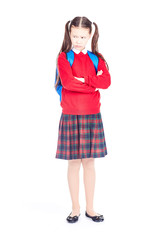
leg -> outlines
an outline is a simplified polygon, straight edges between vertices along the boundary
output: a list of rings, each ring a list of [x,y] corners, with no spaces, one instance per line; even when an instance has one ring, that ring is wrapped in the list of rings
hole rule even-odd
[[[80,211],[79,196],[79,172],[81,164],[81,159],[76,159],[74,160],[68,160],[68,171],[67,175],[69,188],[72,202],[72,214],[69,216],[72,216],[79,215]]]
[[[83,171],[84,185],[85,189],[86,201],[86,210],[88,214],[92,216],[98,215],[100,214],[95,213],[93,205],[94,194],[95,186],[95,182],[96,178],[95,169],[94,162],[95,164],[94,158],[84,158],[82,159]]]

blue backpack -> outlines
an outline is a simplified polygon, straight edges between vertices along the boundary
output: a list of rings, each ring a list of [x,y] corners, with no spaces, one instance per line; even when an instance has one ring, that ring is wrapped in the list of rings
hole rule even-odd
[[[94,65],[96,72],[97,74],[98,64],[99,60],[97,56],[90,51],[87,50],[87,52]],[[67,57],[68,62],[69,61],[71,67],[74,61],[74,53],[72,49],[70,51],[66,53]],[[60,103],[61,101],[61,97],[62,85],[60,80],[58,86],[57,84],[57,88],[56,90],[60,97]],[[55,83],[56,83],[58,72],[58,70],[56,66],[56,70]]]

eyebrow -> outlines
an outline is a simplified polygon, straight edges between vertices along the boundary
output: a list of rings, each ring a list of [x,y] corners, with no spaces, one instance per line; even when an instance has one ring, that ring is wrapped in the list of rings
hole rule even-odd
[[[86,37],[86,35],[82,35],[79,37]],[[73,36],[77,36],[79,35],[73,34]]]

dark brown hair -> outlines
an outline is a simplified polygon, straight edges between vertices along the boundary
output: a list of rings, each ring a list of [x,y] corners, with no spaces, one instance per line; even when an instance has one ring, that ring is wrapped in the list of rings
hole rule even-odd
[[[65,52],[65,53],[70,51],[72,47],[72,45],[70,37],[71,28],[72,26],[77,27],[88,28],[91,35],[92,31],[92,23],[88,18],[84,17],[75,17],[72,21],[68,21],[65,25],[65,29],[64,38],[62,45],[62,46],[59,53],[58,54],[56,61],[56,66],[57,64],[58,57],[61,52]],[[109,67],[106,61],[103,56],[103,55],[98,52],[98,43],[99,33],[97,24],[94,21],[93,23],[95,27],[95,31],[94,34],[92,38],[91,45],[91,49],[94,54],[98,57],[99,57],[105,61],[107,68],[109,71]],[[58,73],[57,79],[55,84],[55,88],[57,88],[57,86],[60,82],[60,78]]]

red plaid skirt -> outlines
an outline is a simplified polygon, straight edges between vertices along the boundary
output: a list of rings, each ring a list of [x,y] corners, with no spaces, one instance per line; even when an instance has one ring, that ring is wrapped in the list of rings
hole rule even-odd
[[[107,154],[107,150],[103,125],[100,111],[98,114],[79,115],[65,114],[61,113],[61,117],[60,118],[58,136],[57,149],[55,158],[62,159],[70,160],[74,159],[91,158],[98,158],[103,157]]]

